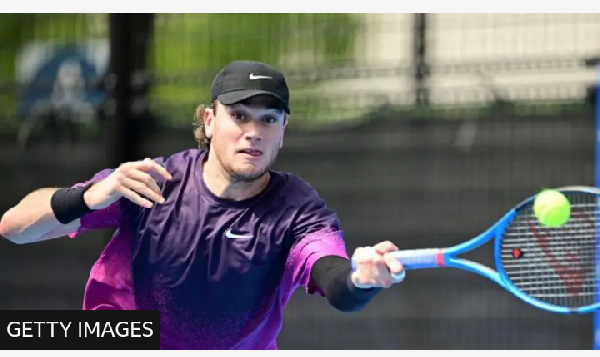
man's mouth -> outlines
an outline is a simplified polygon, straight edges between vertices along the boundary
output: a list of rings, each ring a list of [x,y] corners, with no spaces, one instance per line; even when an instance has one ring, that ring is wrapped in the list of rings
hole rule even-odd
[[[254,157],[258,157],[258,156],[262,155],[262,151],[254,149],[241,149],[243,150],[239,150],[238,153],[244,153],[250,155]]]

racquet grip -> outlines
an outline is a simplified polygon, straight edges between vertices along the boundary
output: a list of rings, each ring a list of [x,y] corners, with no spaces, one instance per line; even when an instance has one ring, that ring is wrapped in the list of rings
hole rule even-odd
[[[437,248],[428,248],[424,249],[405,250],[388,253],[404,265],[405,270],[410,270],[428,268],[443,266],[444,264],[443,249]]]

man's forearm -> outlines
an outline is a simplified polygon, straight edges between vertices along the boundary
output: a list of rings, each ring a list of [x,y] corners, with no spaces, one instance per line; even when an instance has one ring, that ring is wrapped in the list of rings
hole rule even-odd
[[[343,258],[335,256],[327,256],[318,260],[314,265],[311,274],[314,281],[323,292],[329,303],[338,310],[346,312],[358,311],[362,309],[377,295],[381,288],[361,289],[354,286],[350,280],[351,268],[350,262]]]
[[[32,192],[23,198],[17,205],[6,212],[0,221],[0,235],[18,244],[34,242],[41,240],[44,235],[58,228],[63,225],[56,218],[50,204],[52,196],[59,188],[43,188]]]

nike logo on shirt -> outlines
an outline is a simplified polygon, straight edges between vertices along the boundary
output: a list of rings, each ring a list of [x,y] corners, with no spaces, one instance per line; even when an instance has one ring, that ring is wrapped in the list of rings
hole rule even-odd
[[[228,238],[233,239],[248,239],[253,238],[253,235],[251,234],[236,234],[231,232],[231,228],[230,228],[225,232],[225,236]]]

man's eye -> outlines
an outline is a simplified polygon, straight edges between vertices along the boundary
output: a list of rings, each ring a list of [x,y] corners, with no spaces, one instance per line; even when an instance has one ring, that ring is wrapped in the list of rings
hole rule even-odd
[[[234,119],[239,120],[245,120],[246,118],[244,114],[238,113],[233,113],[232,116]]]
[[[275,123],[277,122],[277,118],[273,117],[267,117],[263,119],[264,121],[265,122],[271,124],[271,123]]]

